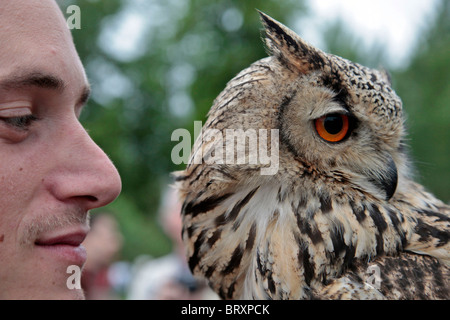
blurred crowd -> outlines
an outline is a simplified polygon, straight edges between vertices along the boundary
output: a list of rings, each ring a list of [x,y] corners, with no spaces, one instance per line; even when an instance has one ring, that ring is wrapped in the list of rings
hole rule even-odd
[[[184,246],[181,237],[181,231],[182,225],[180,212],[181,206],[173,189],[168,188],[164,194],[159,212],[159,220],[162,228],[173,244],[172,252],[163,257],[155,258],[145,255],[139,257],[131,263],[119,260],[119,255],[122,248],[123,238],[117,221],[113,214],[105,211],[93,214],[91,220],[91,230],[83,244],[87,250],[88,256],[82,276],[82,285],[87,300],[106,300],[117,299],[140,300],[209,300],[218,298],[214,292],[204,282],[193,277],[187,265]]]

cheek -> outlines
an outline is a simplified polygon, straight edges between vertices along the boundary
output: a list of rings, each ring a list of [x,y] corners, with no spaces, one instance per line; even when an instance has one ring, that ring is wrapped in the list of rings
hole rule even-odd
[[[31,157],[17,149],[14,149],[12,144],[6,149],[4,145],[0,147],[2,156],[0,158],[0,188],[1,192],[0,201],[0,234],[9,233],[15,231],[23,218],[30,210],[31,204],[44,176],[40,176],[38,161],[35,157]]]
[[[7,203],[24,202],[28,201],[28,194],[31,190],[30,188],[33,182],[35,174],[29,164],[22,160],[20,161],[1,161],[2,165],[0,169],[0,184],[2,192],[0,199],[0,203],[5,204]],[[7,207],[2,206],[0,210]],[[21,199],[21,201],[17,200]]]
[[[27,260],[17,241],[21,238],[21,225],[25,217],[28,210],[30,195],[28,191],[30,181],[27,177],[26,170],[23,166],[23,160],[18,159],[9,152],[5,152],[3,148],[1,152],[0,163],[0,188],[1,192],[0,201],[0,261],[2,261],[0,271],[0,282],[3,289],[8,288],[8,290],[17,286],[11,279],[17,280],[16,273],[23,269],[26,264]]]

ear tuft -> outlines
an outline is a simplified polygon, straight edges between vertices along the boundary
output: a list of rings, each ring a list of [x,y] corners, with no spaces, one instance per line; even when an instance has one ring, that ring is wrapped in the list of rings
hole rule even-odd
[[[277,58],[283,63],[293,67],[301,73],[305,74],[314,70],[322,69],[326,62],[325,54],[321,51],[311,46],[305,42],[295,33],[281,23],[270,17],[262,12],[258,11],[260,15],[262,23],[265,29],[266,37],[265,41],[269,51],[269,53]]]
[[[382,67],[377,70],[380,72],[380,73],[382,80],[385,82],[390,86],[392,86],[392,80],[391,75],[388,70]]]

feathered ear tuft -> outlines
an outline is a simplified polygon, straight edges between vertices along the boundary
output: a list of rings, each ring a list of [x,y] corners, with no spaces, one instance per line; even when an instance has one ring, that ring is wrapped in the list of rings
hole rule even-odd
[[[388,84],[390,86],[392,86],[392,80],[391,75],[387,69],[380,67],[378,70],[380,73],[382,80]]]
[[[262,12],[258,11],[265,29],[266,37],[266,44],[270,54],[274,56],[287,65],[292,66],[299,71],[304,74],[314,70],[322,69],[326,63],[326,54],[319,50],[309,45],[305,42],[295,33],[281,23],[275,20]]]

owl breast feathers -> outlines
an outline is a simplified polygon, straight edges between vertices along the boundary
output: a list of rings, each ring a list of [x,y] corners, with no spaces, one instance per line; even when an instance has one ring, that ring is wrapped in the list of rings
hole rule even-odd
[[[270,56],[256,62],[233,78],[215,100],[201,134],[196,141],[186,170],[175,174],[176,185],[182,198],[183,239],[186,245],[189,267],[194,274],[205,278],[213,289],[224,299],[449,299],[450,251],[449,238],[450,208],[412,180],[404,140],[405,135],[401,100],[392,89],[387,74],[321,51],[309,45],[285,26],[260,12],[266,35],[266,45]]]

